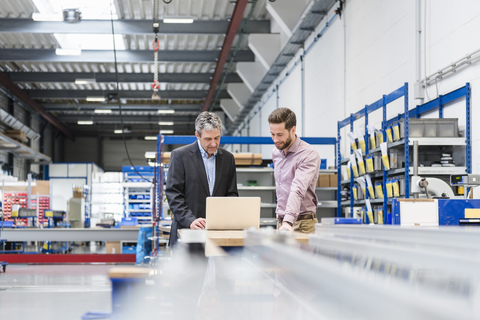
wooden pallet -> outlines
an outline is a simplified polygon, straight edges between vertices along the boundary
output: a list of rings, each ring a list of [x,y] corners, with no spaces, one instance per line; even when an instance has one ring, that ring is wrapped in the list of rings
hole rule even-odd
[[[19,130],[6,130],[6,135],[11,138],[24,143],[28,143],[28,138],[26,134],[23,131]]]

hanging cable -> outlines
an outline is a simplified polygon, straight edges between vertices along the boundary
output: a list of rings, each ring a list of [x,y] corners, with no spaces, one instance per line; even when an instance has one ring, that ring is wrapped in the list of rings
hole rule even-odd
[[[158,55],[159,43],[158,39],[159,25],[159,21],[157,20],[158,10],[158,4],[157,0],[153,0],[153,31],[155,35],[154,40],[152,43],[152,47],[154,51],[154,80],[152,86],[153,92],[152,96],[152,100],[160,100],[160,96],[158,92],[160,87],[160,84],[158,80]]]
[[[126,153],[130,164],[134,169],[138,176],[145,181],[152,183],[152,181],[147,179],[140,174],[135,167],[131,159],[127,146],[125,137],[125,133],[123,121],[123,116],[122,112],[121,101],[119,91],[119,85],[118,66],[116,49],[115,38],[114,22],[113,17],[113,12],[114,11],[110,10],[111,16],[111,26],[113,42],[114,63],[115,71],[115,89],[118,99],[119,110],[122,132],[122,136]]]

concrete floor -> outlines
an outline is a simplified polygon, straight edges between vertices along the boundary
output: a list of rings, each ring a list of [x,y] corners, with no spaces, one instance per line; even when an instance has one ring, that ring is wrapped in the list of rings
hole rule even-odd
[[[111,313],[111,285],[107,271],[115,265],[97,264],[85,265],[8,265],[5,273],[0,272],[0,319],[32,320],[79,319],[88,312],[96,312]]]

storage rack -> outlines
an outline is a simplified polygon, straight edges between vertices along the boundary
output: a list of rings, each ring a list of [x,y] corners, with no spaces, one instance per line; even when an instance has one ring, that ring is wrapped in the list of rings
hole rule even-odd
[[[147,166],[138,166],[134,167],[128,166],[123,166],[122,171],[124,178],[123,186],[124,188],[124,203],[125,205],[124,214],[125,218],[136,217],[140,223],[150,223],[152,220],[152,183],[154,175],[153,167]]]
[[[382,167],[382,174],[383,178],[382,185],[384,197],[383,198],[383,209],[384,221],[386,221],[388,201],[386,189],[386,181],[387,175],[399,174],[404,173],[405,179],[405,189],[404,194],[405,198],[409,198],[410,194],[410,160],[409,149],[411,142],[409,139],[409,118],[419,118],[420,116],[438,109],[439,118],[443,118],[443,108],[447,105],[459,99],[465,97],[466,103],[466,130],[464,146],[466,150],[465,152],[466,172],[471,174],[471,131],[470,106],[471,92],[469,82],[464,86],[445,95],[441,95],[437,98],[408,111],[408,85],[406,82],[403,86],[388,95],[385,95],[379,100],[361,110],[342,121],[338,121],[337,142],[337,161],[338,179],[337,202],[338,202],[337,213],[338,218],[342,216],[341,189],[342,189],[340,143],[341,139],[340,130],[347,125],[350,125],[350,130],[353,131],[353,122],[365,116],[365,144],[366,154],[379,150],[369,150],[369,142],[367,130],[368,120],[368,114],[382,107],[383,111],[382,131],[384,140],[386,140],[386,130],[390,125],[403,119],[404,123],[404,139],[393,143],[389,143],[387,147],[400,146],[403,144],[405,160],[404,158],[405,168],[396,170],[388,172]],[[386,118],[386,108],[388,104],[404,96],[404,106],[405,112],[387,121]],[[354,198],[350,196],[350,206],[351,212],[353,215]],[[350,190],[352,190],[354,179],[353,174],[351,174],[350,181]],[[424,139],[426,145],[433,142],[433,140]],[[358,204],[363,204],[365,201],[357,201]],[[458,144],[455,140],[451,145]],[[368,200],[368,193],[364,198]],[[433,143],[438,144],[438,141]]]

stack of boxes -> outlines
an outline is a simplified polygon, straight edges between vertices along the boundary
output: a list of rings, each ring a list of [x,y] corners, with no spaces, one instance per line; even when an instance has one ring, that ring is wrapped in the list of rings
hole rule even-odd
[[[317,187],[337,187],[337,174],[325,173],[320,173],[317,182]]]

